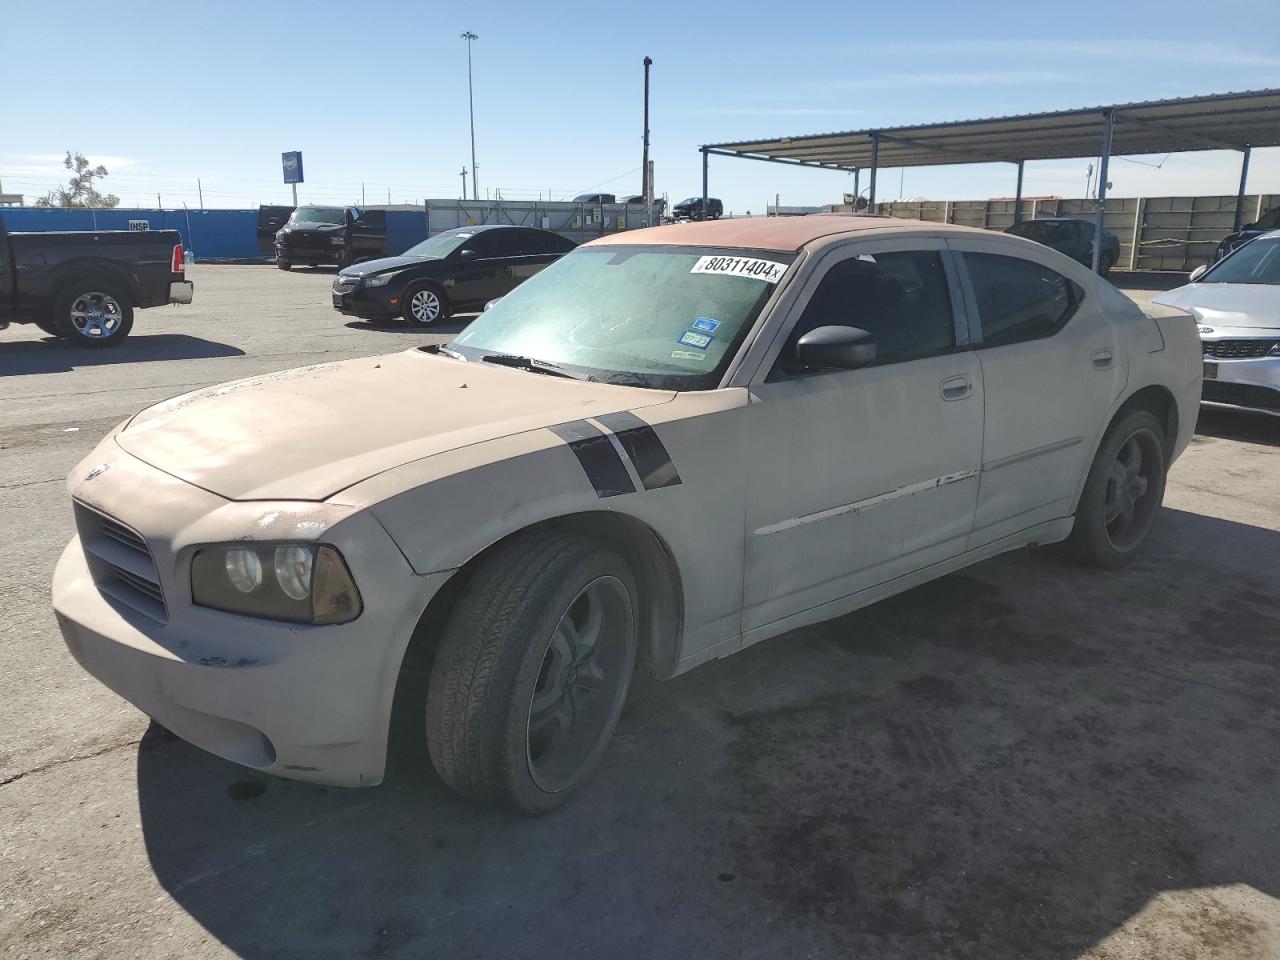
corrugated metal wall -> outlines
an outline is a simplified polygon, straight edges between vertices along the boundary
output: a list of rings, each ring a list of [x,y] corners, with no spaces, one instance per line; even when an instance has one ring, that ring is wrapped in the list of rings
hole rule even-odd
[[[1218,242],[1232,230],[1236,199],[1234,195],[1217,196],[1136,198],[1108,198],[1104,215],[1104,226],[1117,236],[1122,250],[1116,269],[1187,271],[1210,261]],[[1000,231],[1013,225],[1014,200],[990,200],[986,201],[908,201],[877,204],[877,213],[896,217],[957,224]],[[1060,199],[1022,200],[1022,219],[1059,216],[1076,216],[1094,219],[1097,201],[1085,199]],[[1245,200],[1241,223],[1249,223],[1280,203],[1280,195],[1248,195]]]
[[[257,210],[212,210],[198,211],[150,209],[89,210],[85,209],[3,208],[0,212],[8,230],[13,232],[129,230],[131,221],[145,221],[151,230],[171,229],[180,231],[184,248],[198,260],[214,260],[263,259],[264,255],[259,249],[256,236]]]

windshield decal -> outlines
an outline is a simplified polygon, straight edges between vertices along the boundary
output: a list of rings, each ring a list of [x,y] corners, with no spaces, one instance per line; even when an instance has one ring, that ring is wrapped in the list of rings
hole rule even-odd
[[[714,338],[711,336],[690,331],[684,333],[676,342],[682,345],[694,347],[705,351],[712,342]]]
[[[777,283],[788,268],[786,264],[757,258],[726,256],[702,256],[691,269],[689,273],[696,274],[731,275],[760,280],[772,284]]]
[[[711,318],[700,316],[694,322],[691,326],[693,330],[699,331],[705,333],[714,334],[720,325],[720,322]]]
[[[706,354],[698,351],[684,350],[675,350],[671,352],[671,359],[676,360],[703,362],[706,358]]]

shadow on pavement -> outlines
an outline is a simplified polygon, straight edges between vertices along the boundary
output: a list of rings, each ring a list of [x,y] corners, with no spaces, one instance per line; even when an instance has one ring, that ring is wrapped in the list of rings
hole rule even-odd
[[[473,808],[447,793],[424,758],[421,681],[407,685],[395,718],[389,780],[367,791],[328,789],[265,777],[211,757],[152,727],[136,758],[140,811],[148,855],[161,885],[213,935],[241,956],[966,957],[1072,958],[1113,932],[1162,892],[1237,883],[1280,894],[1280,837],[1276,818],[1280,593],[1275,589],[1280,533],[1167,509],[1146,553],[1124,571],[1081,570],[1050,550],[1023,551],[940,580],[852,615],[778,638],[664,684],[645,683],[635,691],[597,778],[566,808],[542,820],[511,820]],[[1257,937],[1258,924],[1225,908],[1179,934],[1189,957]]]
[[[395,320],[377,321],[353,320],[345,323],[346,328],[366,332],[432,335],[454,335],[461,332],[475,319],[476,314],[460,314],[446,322],[434,324],[425,327],[414,326]]]
[[[51,336],[38,341],[0,342],[0,376],[66,372],[79,367],[168,360],[205,359],[223,357],[242,356],[244,351],[223,343],[181,334],[133,334],[118,346],[107,348],[90,348],[74,346]]]
[[[1241,410],[1232,410],[1202,406],[1197,420],[1196,434],[1252,443],[1280,446],[1280,416]]]

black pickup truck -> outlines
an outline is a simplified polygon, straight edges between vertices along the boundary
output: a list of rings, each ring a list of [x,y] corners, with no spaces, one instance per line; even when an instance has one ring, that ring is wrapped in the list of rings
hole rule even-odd
[[[311,265],[334,264],[341,268],[360,261],[384,256],[386,233],[386,212],[382,210],[362,210],[352,207],[301,206],[295,209],[276,233],[274,245],[277,267],[287,271],[294,265]],[[260,207],[259,230],[261,235],[263,215]]]
[[[192,301],[193,284],[185,279],[185,256],[178,231],[95,231],[8,233],[0,218],[0,330],[11,322],[34,323],[47,333],[77,345],[103,347],[120,344],[132,328],[134,309]]]

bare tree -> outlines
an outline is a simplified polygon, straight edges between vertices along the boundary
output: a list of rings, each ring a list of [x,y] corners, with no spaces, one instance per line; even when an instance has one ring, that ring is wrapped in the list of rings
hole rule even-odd
[[[104,165],[91,166],[90,161],[81,153],[72,153],[68,150],[63,163],[64,167],[72,172],[68,186],[51,191],[34,203],[38,207],[82,208],[110,209],[118,206],[119,198],[112,194],[102,194],[95,188],[95,181],[109,175]]]

